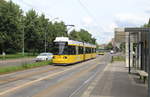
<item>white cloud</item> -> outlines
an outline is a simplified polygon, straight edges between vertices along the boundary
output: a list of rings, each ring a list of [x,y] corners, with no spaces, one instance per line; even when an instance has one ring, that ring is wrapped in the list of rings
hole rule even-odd
[[[82,23],[86,26],[94,24],[93,23],[93,19],[91,17],[87,16],[85,17],[84,17],[82,21],[84,22]]]
[[[114,28],[118,27],[116,23],[112,22],[108,27],[109,31],[108,32],[114,31]]]
[[[131,27],[140,26],[147,22],[148,18],[147,14],[138,14],[124,13],[119,13],[121,14],[117,14],[115,17],[115,22],[117,26],[122,27]]]
[[[113,29],[119,26],[114,22],[109,22],[106,24],[102,24],[104,25],[103,28],[104,31],[102,32],[113,32],[115,30]]]
[[[148,21],[150,14],[149,0],[128,0],[124,1],[118,0],[106,0],[100,1],[102,0],[97,0],[96,2],[92,2],[92,0],[84,0],[87,1],[86,4],[89,10],[93,13],[94,19],[88,15],[76,1],[77,0],[43,0],[41,3],[41,0],[11,0],[13,1],[21,6],[22,10],[23,8],[25,12],[26,11],[32,8],[36,10],[39,14],[42,13],[44,13],[48,18],[52,19],[59,16],[60,18],[60,16],[63,18],[64,22],[68,24],[72,24],[79,25],[79,28],[74,28],[78,30],[81,28],[84,28],[91,32],[90,33],[96,38],[99,43],[109,42],[110,40],[113,36],[115,27],[131,27],[140,26],[148,22]],[[110,1],[109,6],[105,6],[108,5],[108,1]],[[95,18],[96,18],[97,21],[95,21]],[[117,13],[119,12],[121,12],[123,13]],[[127,13],[124,13],[122,12],[126,12]],[[79,13],[80,10],[80,15]]]
[[[150,7],[147,7],[145,11],[145,13],[150,14]]]

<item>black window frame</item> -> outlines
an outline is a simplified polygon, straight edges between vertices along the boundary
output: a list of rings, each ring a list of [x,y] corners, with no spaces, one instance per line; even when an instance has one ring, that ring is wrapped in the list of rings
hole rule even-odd
[[[78,54],[84,54],[84,47],[83,46],[79,46],[78,49]]]
[[[69,49],[67,49],[68,55],[76,55],[77,54],[76,47],[77,46],[70,45],[69,44],[67,48]]]

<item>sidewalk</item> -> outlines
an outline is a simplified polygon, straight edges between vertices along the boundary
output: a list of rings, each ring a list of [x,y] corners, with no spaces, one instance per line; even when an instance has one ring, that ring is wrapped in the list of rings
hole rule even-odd
[[[90,84],[87,89],[83,94],[81,97],[147,97],[147,84],[139,83],[138,84],[136,80],[139,80],[137,74],[136,76],[131,74],[129,76],[128,72],[128,68],[125,68],[125,63],[123,62],[114,62],[114,63],[107,65],[104,71],[105,72],[103,72],[97,76],[95,80],[91,83]]]

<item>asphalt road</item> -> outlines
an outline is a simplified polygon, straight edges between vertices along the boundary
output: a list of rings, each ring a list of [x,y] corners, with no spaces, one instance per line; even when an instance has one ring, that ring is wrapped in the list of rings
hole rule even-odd
[[[14,59],[4,60],[0,60],[0,69],[2,67],[13,66],[17,66],[21,65],[35,62],[35,58],[28,57],[30,58],[24,58]]]
[[[0,76],[0,97],[80,97],[84,92],[90,83],[95,79],[97,75],[101,73],[110,61],[111,59],[111,55],[107,54],[103,56],[97,56],[97,58],[80,63],[68,66],[55,66],[49,65],[51,66],[46,66],[38,68],[32,69],[27,70],[13,73]]]

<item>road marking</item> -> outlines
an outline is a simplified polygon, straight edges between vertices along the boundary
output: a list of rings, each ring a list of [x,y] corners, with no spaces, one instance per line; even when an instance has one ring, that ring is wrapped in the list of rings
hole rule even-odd
[[[61,88],[61,86],[63,86],[67,84],[69,85],[70,84],[75,80],[87,73],[89,71],[97,67],[99,65],[97,64],[98,65],[91,64],[90,68],[88,65],[87,68],[85,68],[80,71],[79,71],[70,77],[70,76],[67,78],[49,87],[45,89],[41,92],[40,92],[37,94],[31,97],[47,97],[49,95],[50,91],[55,94],[55,92],[57,88]]]
[[[20,75],[17,75],[13,77],[10,77],[6,78],[6,76],[4,80],[4,78],[2,79],[1,77],[0,81],[0,85],[3,84],[7,84],[7,83],[16,81],[26,78],[28,78],[35,75],[41,74],[46,72],[56,70],[61,68],[55,67],[52,68],[48,68],[47,70],[43,70],[34,72],[30,72],[26,74],[24,73]]]
[[[85,81],[84,82],[81,86],[74,91],[69,97],[71,97],[75,94],[84,86],[89,82],[96,76],[99,71],[97,70],[96,74],[95,72],[94,75],[90,77]]]
[[[89,86],[82,95],[81,97],[90,97],[90,95],[92,91],[95,87],[98,82],[102,77],[105,71],[107,71],[108,67],[109,69],[110,64],[111,63],[109,63],[100,74],[99,77],[96,78]],[[103,95],[103,97],[104,97],[104,96]]]
[[[26,86],[28,86],[35,83],[46,79],[60,74],[73,69],[77,68],[81,66],[84,66],[82,65],[77,65],[77,66],[65,69],[65,70],[55,73],[51,74],[47,76],[42,77],[36,80],[32,81],[29,82],[19,86],[6,90],[0,93],[0,97],[1,96],[10,92],[12,92],[18,89],[22,88]]]
[[[115,97],[113,96],[104,96],[93,95],[91,96],[89,97]]]

